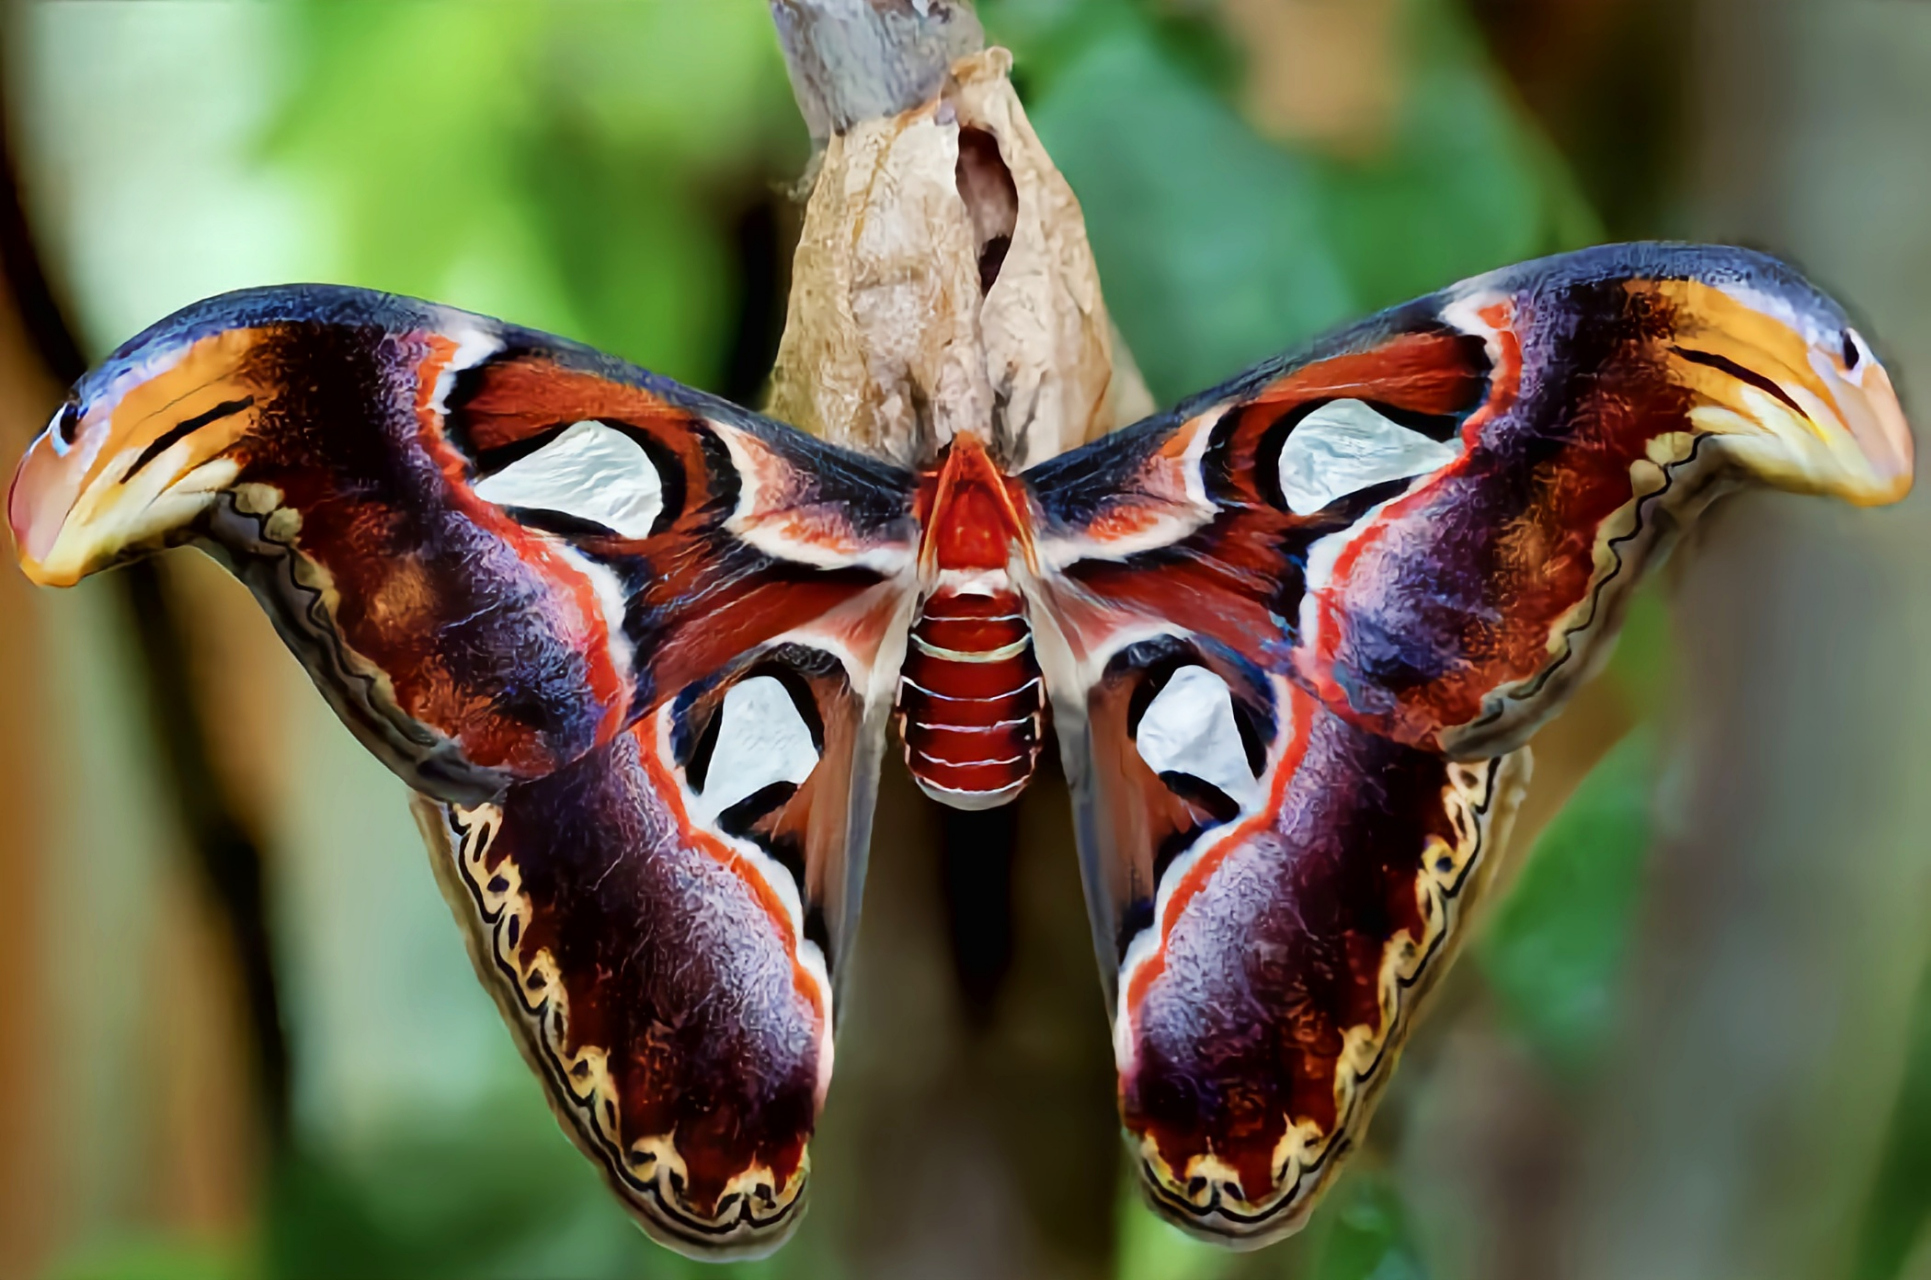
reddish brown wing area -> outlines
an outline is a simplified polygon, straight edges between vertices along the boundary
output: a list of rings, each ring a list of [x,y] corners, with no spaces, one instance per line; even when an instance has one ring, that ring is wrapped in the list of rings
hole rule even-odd
[[[422,803],[439,875],[470,938],[477,967],[549,1090],[558,1118],[654,1235],[680,1248],[711,1253],[767,1249],[791,1229],[802,1206],[806,1149],[829,1068],[829,1000],[822,971],[805,966],[775,885],[733,843],[693,829],[666,798],[668,772],[639,729],[548,777],[513,788],[497,804],[470,811]]]
[[[1117,645],[1083,702],[1056,716],[1073,783],[1081,848],[1103,971],[1111,980],[1123,1121],[1138,1144],[1146,1190],[1175,1223],[1209,1238],[1261,1244],[1298,1228],[1365,1125],[1427,986],[1452,955],[1460,922],[1479,897],[1528,767],[1526,755],[1465,766],[1352,725],[1281,674],[1269,674],[1205,637],[1171,625],[1163,633]],[[1201,699],[1160,710],[1160,701],[1192,672],[1191,696],[1218,687],[1239,746],[1217,754]],[[1094,638],[1109,616],[1120,639],[1151,625],[1133,614],[1061,614]]]
[[[588,419],[642,444],[664,485],[662,509],[648,538],[565,526],[550,532],[623,590],[622,644],[634,671],[633,725],[609,747],[504,795],[491,858],[455,857],[452,893],[479,954],[479,967],[546,1078],[559,1113],[653,1235],[678,1248],[711,1257],[768,1252],[797,1224],[806,1178],[805,1148],[830,1075],[834,983],[855,920],[892,663],[906,602],[893,565],[910,565],[909,486],[890,473],[719,405],[682,408],[650,390],[618,384],[537,352],[507,356],[457,382],[449,418],[476,475],[489,474]],[[811,739],[801,770],[745,783],[729,771],[759,766],[730,745],[729,695],[752,680],[782,689],[775,708]],[[491,821],[452,811],[446,827]]]
[[[1606,653],[1632,583],[1721,484],[1747,476],[1875,501],[1900,492],[1901,420],[1878,381],[1859,447],[1821,409],[1838,339],[1862,358],[1838,308],[1784,268],[1758,255],[1699,246],[1611,246],[1507,269],[1385,313],[1025,474],[1040,562],[1027,590],[1070,781],[1101,969],[1117,984],[1115,1022],[1123,1104],[1155,1200],[1186,1229],[1253,1244],[1294,1229],[1343,1157],[1500,839],[1521,744]],[[1829,478],[1776,452],[1829,440],[1850,462]]]
[[[1689,417],[1696,396],[1671,360],[1680,342],[1714,342],[1675,291],[1600,253],[1521,268],[1376,317],[1298,359],[1263,368],[1181,410],[1028,472],[1044,543],[1064,582],[1107,605],[1186,625],[1270,670],[1283,668],[1345,718],[1404,742],[1478,759],[1518,746],[1606,651],[1632,583],[1729,473]],[[1322,506],[1294,508],[1283,488],[1285,459],[1299,448],[1312,415],[1341,401],[1392,435],[1424,439],[1449,455],[1443,463],[1334,489]],[[1345,474],[1334,453],[1313,452],[1301,463]],[[1191,493],[1195,513],[1181,521],[1179,493]],[[1693,255],[1670,268],[1680,274],[1699,269]]]
[[[1587,591],[1528,550],[1587,561],[1603,516],[1632,497],[1627,457],[1594,457],[1605,422],[1565,409],[1593,369],[1638,398],[1643,430],[1660,430],[1675,406],[1623,345],[1567,350],[1546,310],[1535,354],[1559,385],[1530,384],[1511,307],[1450,314],[1445,298],[1394,311],[1156,419],[1027,473],[1044,565],[1030,591],[1055,634],[1041,652],[1079,810],[1079,831],[1103,972],[1117,965],[1115,1024],[1125,1122],[1140,1141],[1148,1190],[1178,1224],[1211,1237],[1263,1241],[1295,1229],[1359,1132],[1405,1033],[1412,1004],[1445,958],[1513,796],[1512,767],[1488,758],[1457,765],[1443,755],[1441,733],[1471,716],[1465,692],[1538,669],[1558,616]],[[1360,425],[1368,449],[1418,440],[1428,465],[1351,475],[1345,447],[1322,452],[1293,439],[1326,405],[1325,431]],[[1177,670],[1209,671],[1167,709],[1156,750],[1140,717]],[[1317,503],[1287,491],[1291,444],[1335,479]],[[1544,579],[1525,585],[1514,570],[1541,563]],[[1424,510],[1395,541],[1385,526]],[[1378,543],[1393,550],[1378,560],[1356,549]]]
[[[563,340],[406,298],[320,286],[248,291],[189,307],[130,343],[77,386],[69,419],[132,468],[109,476],[77,470],[83,451],[45,437],[19,515],[60,577],[167,540],[213,542],[255,591],[332,704],[385,763],[426,798],[432,849],[485,978],[544,1078],[558,1112],[650,1232],[681,1250],[707,1255],[768,1252],[796,1225],[806,1178],[805,1144],[829,1078],[834,979],[854,924],[885,720],[905,626],[916,537],[912,477]],[[158,496],[180,524],[123,532]]]
[[[1330,549],[1299,613],[1297,669],[1307,684],[1344,715],[1405,741],[1470,758],[1519,745],[1607,650],[1630,587],[1683,521],[1694,515],[1721,474],[1699,457],[1690,429],[1691,392],[1671,379],[1657,342],[1679,323],[1662,297],[1625,280],[1579,284],[1566,297],[1491,295],[1488,305],[1467,313],[1488,327],[1495,364],[1490,395],[1462,427],[1463,457],[1354,526]]]
[[[1360,730],[1297,691],[1292,697],[1291,728],[1266,810],[1203,837],[1163,882],[1153,922],[1128,948],[1118,1018],[1123,1117],[1138,1140],[1147,1188],[1178,1222],[1204,1234],[1260,1241],[1297,1229],[1365,1122],[1411,1024],[1414,1005],[1457,943],[1456,926],[1475,903],[1514,799],[1515,772],[1507,761],[1463,766]]]
[[[586,418],[625,423],[650,432],[659,444],[682,458],[686,474],[701,476],[705,467],[702,446],[689,427],[698,416],[691,409],[676,407],[644,387],[617,382],[590,371],[566,368],[545,353],[510,354],[478,367],[474,376],[458,383],[449,398],[450,413],[459,425],[452,433],[469,453],[480,455],[522,443],[546,430]],[[700,507],[705,496],[701,487],[693,496]]]
[[[634,693],[634,672],[611,644],[612,623],[593,583],[557,542],[473,496],[467,484],[469,461],[451,439],[435,399],[458,349],[455,340],[425,329],[387,335],[370,327],[294,321],[261,328],[240,375],[260,403],[260,424],[231,450],[241,472],[232,500],[217,509],[208,532],[267,607],[321,689],[367,745],[420,791],[474,803],[516,779],[534,777],[607,741],[622,728]]]
[[[1338,399],[1362,399],[1394,412],[1441,419],[1445,433],[1480,406],[1490,387],[1482,342],[1436,324],[1420,332],[1394,334],[1368,350],[1352,351],[1294,369],[1180,419],[1140,440],[1105,441],[1028,473],[1043,528],[1063,531],[1064,583],[1049,580],[1045,589],[1155,619],[1173,620],[1262,664],[1293,641],[1308,551],[1319,539],[1350,526],[1367,504],[1365,499],[1306,517],[1286,510],[1275,475],[1282,440],[1308,409]],[[1140,544],[1190,489],[1206,499],[1195,530],[1140,551]],[[1068,636],[1078,654],[1104,640],[1083,641],[1076,622]],[[1078,464],[1091,453],[1091,475]]]
[[[206,533],[226,550],[339,711],[376,753],[421,791],[470,804],[569,761],[609,740],[650,702],[706,677],[738,655],[852,602],[887,574],[857,562],[911,549],[910,479],[594,353],[477,318],[347,290],[329,321],[286,319],[255,327],[235,382],[251,391],[260,422],[229,451],[240,473]],[[477,494],[483,478],[547,448],[569,427],[602,422],[644,450],[663,492],[660,519],[641,539],[550,513],[502,509]],[[782,527],[756,547],[733,525],[759,519]],[[339,319],[343,309],[415,327],[395,331]]]
[[[578,420],[593,419],[618,425],[644,440],[667,484],[659,529],[644,541],[591,531],[572,532],[568,541],[595,560],[612,565],[634,593],[628,622],[630,643],[649,655],[636,676],[643,702],[708,678],[733,657],[852,603],[881,580],[878,571],[788,564],[742,542],[730,526],[737,520],[790,521],[818,536],[797,538],[806,554],[825,548],[856,561],[867,548],[888,549],[911,534],[909,491],[880,484],[877,475],[851,474],[846,456],[788,430],[775,442],[677,405],[647,390],[559,364],[544,353],[509,357],[480,368],[453,396],[452,423],[483,471]]]

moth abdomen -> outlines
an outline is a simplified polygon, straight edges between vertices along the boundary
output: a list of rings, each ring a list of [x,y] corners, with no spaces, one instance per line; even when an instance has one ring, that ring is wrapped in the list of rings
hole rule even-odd
[[[955,808],[972,809],[995,807],[1016,797],[1033,775],[1042,739],[1044,701],[1040,673],[1023,599],[1009,584],[980,583],[938,589],[923,601],[911,633],[898,696],[897,718],[908,767],[926,794]]]

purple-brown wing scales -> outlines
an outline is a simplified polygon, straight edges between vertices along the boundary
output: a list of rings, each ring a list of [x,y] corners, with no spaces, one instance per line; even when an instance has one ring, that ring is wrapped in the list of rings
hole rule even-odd
[[[1296,690],[1288,695],[1289,742],[1269,771],[1275,791],[1255,814],[1207,834],[1165,870],[1151,923],[1133,938],[1122,961],[1117,1027],[1122,1117],[1138,1140],[1144,1183],[1156,1200],[1192,1229],[1216,1237],[1271,1236],[1299,1224],[1365,1124],[1418,1002],[1459,941],[1458,925],[1479,900],[1527,775],[1527,754],[1463,765],[1361,730]]]
[[[1835,305],[1777,262],[1739,250],[1633,244],[1511,267],[1393,310],[1024,475],[1033,538],[1025,586],[1074,800],[1095,940],[1112,1003],[1124,1110],[1155,1202],[1188,1230],[1251,1246],[1295,1228],[1359,1131],[1372,1098],[1479,891],[1528,760],[1516,751],[1605,654],[1632,583],[1716,491],[1745,481],[1875,503],[1896,499],[1911,483],[1911,441],[1887,375]]]
[[[155,326],[88,375],[22,463],[9,498],[9,517],[29,575],[57,585],[158,546],[191,541],[218,553],[252,587],[320,688],[363,742],[423,796],[433,855],[487,983],[548,1084],[559,1116],[654,1236],[695,1254],[756,1254],[781,1243],[803,1207],[806,1144],[829,1075],[833,992],[856,916],[876,776],[907,620],[916,536],[910,477],[569,343],[434,305],[344,288],[295,287],[214,298]]]
[[[832,1067],[830,994],[823,962],[801,950],[796,896],[781,894],[782,870],[743,865],[766,855],[693,825],[667,797],[670,773],[641,726],[553,774],[512,787],[495,803],[466,809],[421,798],[416,803],[440,879],[470,941],[473,957],[568,1131],[625,1199],[650,1206],[653,1229],[690,1249],[734,1253],[789,1229],[808,1173],[806,1148]]]

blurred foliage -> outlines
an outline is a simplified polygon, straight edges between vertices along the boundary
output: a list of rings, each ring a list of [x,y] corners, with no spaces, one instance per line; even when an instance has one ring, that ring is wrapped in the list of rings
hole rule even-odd
[[[497,1106],[430,1131],[391,1134],[380,1143],[341,1153],[314,1143],[282,1163],[265,1213],[265,1274],[290,1280],[329,1280],[343,1276],[463,1280],[539,1276],[561,1280],[625,1277],[653,1280],[705,1276],[753,1278],[836,1277],[836,1265],[808,1233],[769,1261],[718,1266],[684,1259],[647,1241],[618,1207],[593,1166],[562,1140],[549,1113],[518,1090]]]
[[[1527,859],[1510,891],[1477,941],[1473,954],[1511,1026],[1560,1080],[1577,1084],[1586,1079],[1608,1045],[1619,1010],[1618,996],[1653,835],[1652,798],[1660,769],[1658,737],[1646,722],[1625,737],[1584,778],[1556,818],[1528,849],[1514,852]],[[1632,600],[1619,646],[1604,676],[1639,713],[1659,713],[1669,685],[1670,645],[1666,607],[1653,585]]]
[[[1581,1078],[1597,1060],[1613,1029],[1616,987],[1628,948],[1631,916],[1639,898],[1645,854],[1650,844],[1650,799],[1655,775],[1656,735],[1645,727],[1629,735],[1586,777],[1555,820],[1536,841],[1516,884],[1477,944],[1475,955],[1513,1027],[1561,1078]]]
[[[753,0],[687,4],[464,4],[329,0],[300,5],[290,41],[300,62],[283,110],[264,142],[268,161],[311,178],[337,210],[348,282],[441,300],[577,338],[682,380],[713,386],[731,349],[741,283],[734,229],[747,208],[770,199],[773,182],[802,168],[808,149],[764,5]]]
[[[1931,1143],[1931,969],[1920,980],[1909,1031],[1902,1079],[1888,1134],[1869,1195],[1852,1276],[1854,1280],[1887,1280],[1902,1275],[1923,1276],[1925,1243],[1931,1235]]]
[[[233,1241],[206,1241],[167,1236],[136,1236],[98,1241],[85,1246],[58,1264],[50,1274],[49,1280],[244,1280],[253,1270]]]
[[[1449,0],[1401,0],[1397,30],[1401,94],[1391,137],[1371,156],[1344,158],[1279,145],[1255,133],[1230,104],[1242,58],[1201,21],[1167,4],[1088,0],[988,0],[982,7],[991,37],[1013,43],[1032,120],[1081,199],[1110,305],[1157,398],[1176,400],[1338,323],[1497,266],[1590,243],[1599,229],[1549,145],[1517,109],[1464,16]]]
[[[1139,1188],[1130,1177],[1122,1189],[1115,1280],[1257,1280],[1262,1277],[1284,1280],[1426,1280],[1428,1273],[1413,1242],[1398,1189],[1385,1172],[1364,1161],[1350,1169],[1302,1233],[1259,1253],[1241,1254],[1190,1237],[1142,1208]]]
[[[1358,1169],[1334,1194],[1334,1203],[1326,1209],[1325,1233],[1319,1237],[1315,1266],[1308,1274],[1309,1280],[1425,1280],[1427,1271],[1417,1256],[1409,1236],[1405,1212],[1394,1184],[1372,1171]]]

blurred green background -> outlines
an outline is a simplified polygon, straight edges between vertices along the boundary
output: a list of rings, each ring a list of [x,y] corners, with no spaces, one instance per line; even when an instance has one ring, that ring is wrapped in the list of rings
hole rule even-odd
[[[708,1270],[648,1244],[558,1132],[466,960],[395,783],[340,730],[240,591],[183,552],[166,569],[189,614],[191,678],[221,773],[266,852],[272,949],[292,1062],[290,1139],[275,1143],[256,1103],[233,959],[175,824],[140,709],[127,630],[100,581],[62,595],[6,593],[15,823],[0,844],[19,940],[3,953],[17,998],[0,1036],[0,1269],[77,1280],[256,1277],[1085,1276],[1126,1280],[1630,1277],[1931,1277],[1931,988],[1923,980],[1931,905],[1930,705],[1931,555],[1923,501],[1872,516],[1783,499],[1727,507],[1639,606],[1612,668],[1542,740],[1516,879],[1417,1035],[1366,1150],[1300,1238],[1249,1256],[1194,1245],[1138,1207],[1112,1135],[1110,1068],[1062,816],[1027,816],[1014,962],[990,1027],[966,1019],[949,982],[920,816],[888,793],[860,982],[815,1160],[814,1206],[796,1240],[768,1262]],[[1490,267],[1611,237],[1738,238],[1794,256],[1862,312],[1908,391],[1931,364],[1931,6],[1867,0],[983,0],[988,38],[1016,51],[1015,78],[1038,130],[1082,201],[1110,306],[1156,397],[1166,403],[1336,323]],[[426,296],[583,340],[685,381],[755,403],[777,342],[807,140],[760,0],[228,3],[10,3],[4,7],[6,117],[28,221],[58,295],[92,355],[192,299],[246,284],[325,279]],[[935,1041],[893,1014],[914,1005],[946,1028]],[[40,419],[0,423],[16,450]]]

